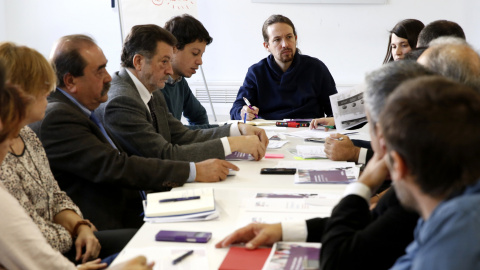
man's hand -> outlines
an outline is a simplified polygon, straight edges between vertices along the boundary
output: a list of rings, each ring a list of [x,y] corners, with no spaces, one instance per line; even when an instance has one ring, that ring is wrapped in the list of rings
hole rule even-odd
[[[126,262],[119,264],[118,264],[113,267],[109,268],[111,270],[152,270],[154,265],[154,262],[147,264],[147,262],[146,257],[142,256],[138,256]]]
[[[328,158],[334,161],[346,161],[357,162],[359,157],[360,149],[359,147],[354,146],[353,142],[349,138],[348,136],[343,135],[336,133],[338,134],[333,134],[326,138],[324,146],[325,146],[325,152]]]
[[[200,182],[217,182],[226,179],[230,169],[238,171],[239,169],[238,167],[228,161],[216,159],[210,159],[201,162],[195,163],[196,169],[197,174],[196,175],[195,181]]]
[[[272,224],[252,223],[244,227],[239,229],[234,232],[215,245],[216,248],[224,248],[236,243],[246,243],[246,249],[254,249],[262,245],[271,245],[277,242],[282,240],[282,228],[280,223]]]
[[[388,158],[388,155],[384,155],[382,158],[378,153],[375,153],[368,163],[360,177],[358,181],[364,184],[369,187],[373,195],[387,177],[389,175],[389,171],[386,164],[385,158]]]
[[[268,146],[269,140],[266,134],[265,130],[260,128],[248,125],[241,123],[240,124],[239,122],[238,127],[239,130],[242,135],[256,135],[259,139],[265,146],[266,147]]]
[[[255,114],[256,115],[258,116],[259,110],[259,108],[255,106],[253,106],[251,107],[255,110],[250,109],[246,104],[241,110],[240,113],[241,119],[243,122],[246,112],[246,120],[249,121],[250,121],[256,118]]]
[[[75,241],[76,254],[75,261],[82,259],[82,263],[86,263],[88,260],[97,258],[100,252],[101,247],[99,241],[95,236],[92,229],[86,225],[80,225],[78,228],[78,235]],[[85,249],[85,254],[82,254],[82,250],[83,246]]]
[[[243,136],[227,137],[232,152],[238,151],[239,152],[250,154],[254,157],[254,159],[258,161],[264,157],[266,152],[266,147],[264,143],[260,141],[259,137],[252,135],[246,135],[248,136]]]
[[[317,129],[318,126],[333,126],[335,125],[335,122],[333,117],[328,117],[326,118],[321,118],[313,119],[310,124],[310,129]],[[327,131],[330,129],[326,127],[325,127],[325,131]]]

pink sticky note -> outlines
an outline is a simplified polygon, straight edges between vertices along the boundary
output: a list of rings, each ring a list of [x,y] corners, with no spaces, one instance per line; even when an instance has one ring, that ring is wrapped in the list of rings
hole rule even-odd
[[[280,154],[266,153],[265,156],[265,158],[284,158],[284,154]]]

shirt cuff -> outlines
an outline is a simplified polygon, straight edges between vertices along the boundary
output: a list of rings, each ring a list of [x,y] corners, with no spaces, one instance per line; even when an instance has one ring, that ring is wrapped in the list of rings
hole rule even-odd
[[[361,164],[365,164],[366,162],[366,158],[368,150],[365,148],[360,148],[359,156],[358,159],[358,163]]]
[[[372,193],[369,187],[366,185],[362,183],[358,182],[355,182],[348,185],[347,186],[344,193],[344,197],[345,197],[349,195],[357,195],[363,198],[368,202],[369,202],[370,198],[372,195]]]
[[[307,238],[307,227],[306,222],[305,220],[302,220],[298,221],[289,221],[283,222],[281,223],[282,231],[282,241],[289,242],[305,242]]]
[[[238,126],[238,122],[235,121],[235,122],[231,124],[230,129],[230,136],[240,136],[242,135],[239,130]]]
[[[228,143],[228,138],[226,137],[224,137],[220,139],[222,143],[224,150],[225,156],[227,156],[231,154],[232,154],[232,153],[229,142]]]
[[[196,167],[194,162],[190,162],[189,165],[190,163],[190,170],[189,177],[188,177],[186,182],[189,183],[191,183],[195,181],[196,175]]]

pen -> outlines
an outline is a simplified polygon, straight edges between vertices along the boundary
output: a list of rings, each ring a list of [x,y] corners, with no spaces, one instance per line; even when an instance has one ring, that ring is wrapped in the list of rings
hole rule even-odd
[[[250,103],[246,97],[243,97],[244,100],[247,106],[252,110],[254,110]],[[257,116],[259,115],[255,114],[254,113],[255,117],[259,117]]]
[[[245,113],[244,116],[244,125],[246,123],[246,119],[247,113]]]
[[[159,200],[160,203],[171,202],[184,201],[191,200],[200,199],[200,196],[190,196],[192,197],[188,197],[172,198]]]
[[[190,255],[193,254],[194,250],[189,250],[189,251],[182,255],[172,261],[173,266],[174,265],[180,262]]]

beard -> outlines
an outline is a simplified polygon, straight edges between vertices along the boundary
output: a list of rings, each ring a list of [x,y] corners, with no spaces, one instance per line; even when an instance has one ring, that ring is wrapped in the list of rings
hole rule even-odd
[[[292,62],[294,57],[294,55],[293,50],[289,49],[284,49],[286,50],[281,51],[280,56],[280,61],[284,63]],[[287,54],[284,54],[284,52],[287,52]]]

